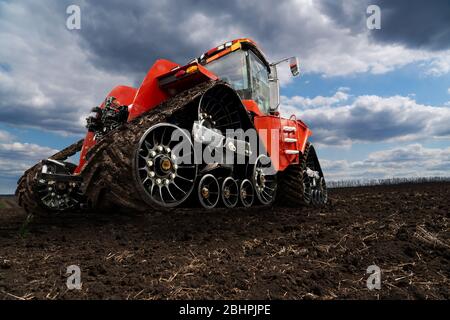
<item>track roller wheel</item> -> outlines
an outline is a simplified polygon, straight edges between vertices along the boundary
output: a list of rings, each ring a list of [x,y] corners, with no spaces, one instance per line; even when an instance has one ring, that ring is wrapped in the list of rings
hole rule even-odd
[[[237,182],[234,178],[230,177],[228,177],[223,181],[222,186],[222,193],[221,191],[222,200],[225,206],[229,208],[232,208],[236,206],[238,202],[239,198],[239,187]]]
[[[272,165],[271,159],[265,155],[260,155],[257,159],[254,166],[253,175],[253,183],[255,188],[255,192],[259,201],[264,205],[269,205],[275,200],[275,196],[277,187],[276,172]]]
[[[211,209],[217,206],[220,196],[220,188],[218,180],[211,174],[205,174],[201,179],[198,185],[198,196],[200,203],[203,207],[207,209]]]
[[[240,192],[239,194],[241,202],[244,207],[251,207],[254,201],[255,194],[254,193],[254,189],[253,185],[250,180],[246,179],[245,179],[241,182],[240,187]]]

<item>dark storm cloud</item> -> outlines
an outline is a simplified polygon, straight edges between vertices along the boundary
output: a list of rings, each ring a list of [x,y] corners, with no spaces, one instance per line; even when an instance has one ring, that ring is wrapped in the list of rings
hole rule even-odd
[[[309,22],[300,29],[298,25],[305,22],[300,17],[315,9],[294,7],[290,1],[259,0],[219,2],[190,0],[182,1],[70,1],[48,1],[45,6],[31,1],[23,3],[0,3],[0,38],[7,39],[9,52],[0,52],[0,93],[2,97],[0,104],[0,118],[2,122],[43,128],[56,131],[77,132],[84,130],[78,119],[102,99],[109,89],[118,84],[138,86],[148,69],[156,59],[165,58],[182,64],[221,43],[237,37],[250,37],[255,39],[272,59],[295,53],[300,43],[310,43],[319,29],[314,24],[315,19],[310,15]],[[71,3],[81,7],[81,30],[68,31],[65,26],[66,9]],[[23,52],[19,56],[10,52]]]
[[[96,66],[120,72],[135,72],[142,76],[155,59],[164,58],[180,63],[184,63],[223,42],[240,37],[250,37],[257,41],[267,54],[278,56],[301,43],[310,43],[314,36],[314,30],[302,29],[299,9],[289,1],[262,0],[238,1],[209,1],[191,0],[175,2],[171,1],[135,1],[125,2],[117,1],[95,1],[87,2],[82,6],[83,18],[83,28],[81,34],[83,47],[91,52],[91,57]]]
[[[71,31],[66,28],[66,8],[72,1],[49,1],[45,5],[31,1],[25,2],[0,2],[0,35],[2,50],[0,50],[0,122],[26,127],[33,127],[62,133],[79,134],[85,131],[83,118],[93,106],[99,103],[111,88],[119,83],[130,84],[129,77],[109,74],[97,69],[87,60],[86,55],[79,47],[78,31]],[[74,2],[82,7],[84,3]]]
[[[164,58],[182,63],[199,55],[207,49],[207,44],[190,39],[189,35],[197,30],[189,30],[188,22],[196,14],[203,14],[207,17],[213,17],[217,19],[217,25],[227,21],[226,15],[221,14],[222,10],[214,10],[210,2],[194,1],[181,1],[176,3],[165,1],[131,1],[127,2],[119,1],[91,1],[82,6],[83,18],[83,24],[81,34],[83,48],[91,52],[91,58],[96,66],[107,69],[112,72],[131,72],[143,75],[156,59]],[[230,11],[233,4],[227,4],[226,11]],[[201,24],[194,26],[201,29]]]
[[[239,37],[250,37],[256,40],[268,57],[273,60],[295,54],[299,56],[304,71],[328,76],[345,75],[363,72],[384,73],[408,63],[432,59],[416,56],[414,52],[406,52],[401,48],[395,48],[386,54],[383,46],[373,46],[367,40],[365,24],[365,2],[354,0],[341,1],[338,5],[333,1],[291,1],[259,0],[203,1],[197,0],[175,1],[125,1],[113,0],[107,1],[57,0],[40,3],[31,1],[15,2],[0,2],[0,37],[3,47],[9,48],[0,52],[0,121],[19,125],[43,128],[49,130],[77,134],[84,131],[83,119],[92,107],[101,102],[110,89],[118,84],[137,86],[156,59],[165,58],[182,64],[220,43]],[[75,4],[81,6],[81,30],[67,30],[65,24],[67,5]],[[388,18],[383,16],[383,23],[389,26]]]
[[[366,30],[366,9],[369,4],[369,0],[346,0],[342,1],[330,0],[320,0],[318,4],[322,12],[331,18],[335,24],[341,27],[348,28],[354,33],[360,33]]]
[[[370,35],[375,41],[387,43],[398,43],[414,49],[418,48],[432,50],[440,50],[450,48],[450,0],[434,0],[430,1],[416,0],[380,0],[346,1],[324,0],[320,2],[322,10],[334,20],[338,25],[348,28],[354,32],[359,33],[366,27],[366,9],[369,4],[374,4],[379,6],[381,10],[381,29],[371,31]]]
[[[195,53],[195,45],[183,39],[183,22],[185,14],[183,9],[184,1],[176,6],[169,5],[164,2],[147,3],[142,1],[132,1],[128,2],[118,1],[92,1],[82,6],[83,24],[81,34],[83,48],[91,53],[91,58],[96,66],[107,69],[112,72],[135,72],[143,74],[157,58],[165,58],[182,62]],[[183,54],[188,55],[183,58]]]
[[[15,126],[19,126],[39,128],[48,131],[52,131],[62,133],[66,133],[78,135],[82,134],[86,131],[84,127],[80,126],[79,119],[79,110],[75,109],[70,105],[61,104],[57,106],[49,106],[46,108],[29,110],[28,105],[15,102],[14,107],[12,108],[9,100],[4,102],[0,102],[0,114],[1,122],[7,123]],[[63,111],[63,116],[61,113]]]
[[[434,50],[446,49],[450,48],[450,0],[444,0],[423,1],[419,0],[396,0],[394,1],[382,0],[375,1],[380,7],[382,11],[382,29],[377,32],[372,33],[376,40],[390,42],[398,42],[410,47],[424,48]]]

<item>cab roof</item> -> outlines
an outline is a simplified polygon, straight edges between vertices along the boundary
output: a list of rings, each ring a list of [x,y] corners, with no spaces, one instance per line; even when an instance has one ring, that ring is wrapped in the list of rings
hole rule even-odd
[[[232,52],[236,51],[240,49],[251,49],[261,60],[269,69],[270,65],[265,56],[254,41],[248,38],[240,38],[225,43],[213,48],[206,52],[196,59],[199,63],[204,65],[209,63],[222,57]]]

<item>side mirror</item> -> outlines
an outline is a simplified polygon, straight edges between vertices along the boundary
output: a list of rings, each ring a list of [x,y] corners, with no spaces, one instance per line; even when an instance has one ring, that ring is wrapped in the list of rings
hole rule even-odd
[[[289,60],[290,69],[292,74],[294,77],[299,75],[299,65],[298,58],[296,57],[291,57]]]

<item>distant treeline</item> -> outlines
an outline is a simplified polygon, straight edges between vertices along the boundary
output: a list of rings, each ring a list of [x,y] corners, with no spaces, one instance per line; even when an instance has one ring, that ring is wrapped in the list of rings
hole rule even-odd
[[[357,187],[366,186],[389,185],[393,185],[411,183],[417,184],[431,182],[450,182],[450,177],[410,177],[406,178],[397,178],[375,179],[363,179],[345,180],[327,181],[327,188],[336,188]]]

